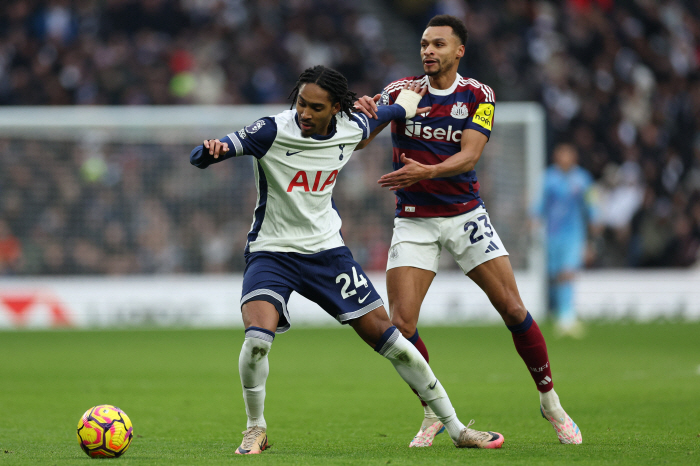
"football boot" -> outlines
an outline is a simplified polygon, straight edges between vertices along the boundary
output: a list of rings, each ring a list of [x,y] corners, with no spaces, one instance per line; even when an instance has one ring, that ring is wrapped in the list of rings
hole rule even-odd
[[[555,430],[557,434],[559,441],[564,444],[582,444],[582,436],[580,430],[574,421],[564,412],[564,417],[558,419],[550,415],[544,410],[543,406],[540,406],[540,411],[543,417],[548,420]]]
[[[461,431],[457,441],[453,441],[456,447],[461,448],[476,448],[495,449],[500,448],[504,442],[504,438],[502,434],[489,431],[485,432],[472,429],[470,427],[475,421],[472,419],[466,427]]]
[[[419,431],[410,443],[408,447],[427,447],[432,446],[434,438],[445,430],[444,426],[438,419],[427,419],[426,417]]]
[[[235,452],[237,454],[258,454],[268,448],[269,446],[265,428],[254,426],[241,433],[245,435],[241,444]]]

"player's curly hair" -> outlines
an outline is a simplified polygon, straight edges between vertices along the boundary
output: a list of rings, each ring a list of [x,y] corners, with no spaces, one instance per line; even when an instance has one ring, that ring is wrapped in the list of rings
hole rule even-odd
[[[468,31],[463,21],[456,17],[451,15],[444,14],[434,16],[427,24],[426,28],[431,27],[448,26],[452,28],[453,32],[460,40],[462,45],[466,46],[468,37]]]
[[[356,99],[356,94],[348,90],[348,82],[344,75],[336,70],[320,65],[308,68],[302,72],[294,88],[288,97],[292,99],[292,104],[290,108],[294,108],[299,92],[300,88],[303,84],[310,83],[316,84],[329,93],[332,105],[340,102],[341,111],[350,116],[353,109],[353,104]]]

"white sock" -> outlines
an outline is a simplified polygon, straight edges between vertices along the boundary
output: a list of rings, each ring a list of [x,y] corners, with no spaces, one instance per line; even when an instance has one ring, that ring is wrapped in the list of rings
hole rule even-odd
[[[268,355],[274,338],[274,333],[255,327],[249,327],[246,331],[246,335],[239,358],[239,371],[247,416],[247,428],[255,426],[266,428],[266,422],[264,418],[265,383],[269,373]]]
[[[547,414],[562,422],[566,422],[565,421],[566,414],[562,407],[558,395],[552,388],[551,390],[545,393],[539,392],[540,402]]]
[[[434,375],[430,367],[418,350],[394,327],[394,331],[378,351],[382,355],[391,361],[398,373],[409,386],[417,391],[422,400],[426,402],[434,414],[445,426],[451,438],[455,441],[459,438],[460,431],[465,427],[459,420],[446,392]]]
[[[421,424],[421,429],[426,429],[434,423],[439,421],[436,415],[429,406],[423,406],[424,412],[424,418]]]

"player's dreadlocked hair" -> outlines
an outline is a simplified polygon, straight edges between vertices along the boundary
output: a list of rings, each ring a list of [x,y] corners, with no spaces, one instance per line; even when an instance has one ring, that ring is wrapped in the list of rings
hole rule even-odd
[[[468,37],[468,31],[463,21],[454,16],[443,14],[445,15],[437,15],[432,18],[427,25],[426,28],[431,27],[448,26],[452,28],[453,32],[459,39],[462,45],[466,46]]]
[[[349,91],[347,79],[339,72],[333,69],[321,65],[317,65],[303,71],[289,97],[293,100],[290,108],[294,108],[299,92],[300,88],[303,84],[310,83],[316,84],[328,92],[331,99],[331,104],[340,103],[341,111],[350,116],[353,109],[353,103],[356,99],[356,93]]]

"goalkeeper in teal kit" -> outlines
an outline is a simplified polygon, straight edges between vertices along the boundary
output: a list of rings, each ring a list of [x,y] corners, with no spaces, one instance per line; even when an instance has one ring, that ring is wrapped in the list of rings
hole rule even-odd
[[[597,223],[597,214],[593,201],[592,178],[588,171],[577,165],[577,152],[575,147],[570,144],[561,144],[555,147],[553,156],[554,164],[546,170],[542,197],[535,210],[536,217],[544,221],[546,232],[547,266],[551,307],[556,327],[560,335],[579,337],[583,336],[583,329],[577,318],[574,305],[574,290],[573,281],[576,273],[583,265],[587,236],[587,225]]]

